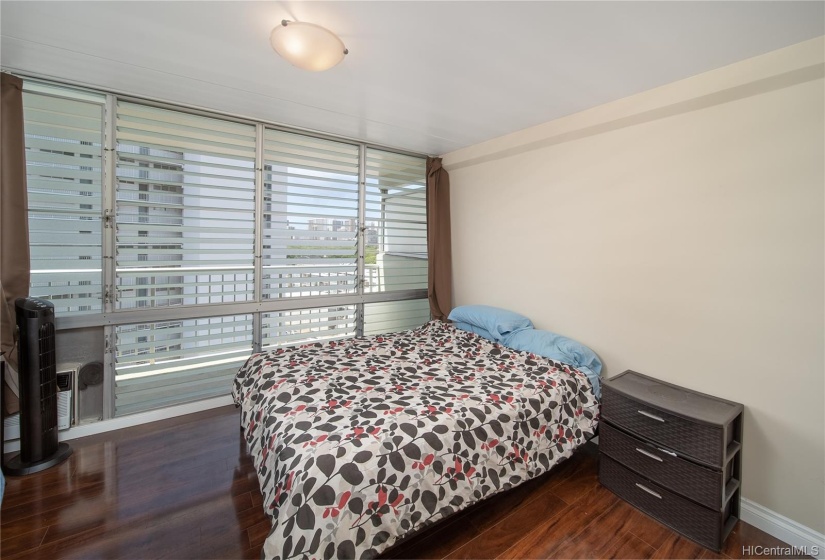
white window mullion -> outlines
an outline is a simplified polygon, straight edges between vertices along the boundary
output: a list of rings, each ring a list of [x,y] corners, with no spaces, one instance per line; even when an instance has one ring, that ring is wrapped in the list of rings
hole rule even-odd
[[[117,225],[115,218],[116,176],[116,129],[117,101],[116,96],[109,94],[106,98],[104,117],[103,188],[103,278],[104,313],[111,313],[116,307],[115,271],[116,267],[115,254]],[[115,327],[107,325],[103,327],[104,341],[104,355],[103,402],[102,419],[107,420],[115,417],[115,403],[116,395],[115,372],[116,349],[115,344]]]
[[[364,276],[365,268],[365,242],[366,222],[365,218],[366,210],[366,146],[362,143],[359,147],[358,210],[358,246],[357,275],[358,295],[364,294],[365,282]],[[364,303],[359,303],[357,307],[356,322],[356,336],[364,336]]]
[[[115,218],[115,212],[116,156],[115,152],[116,144],[116,97],[107,94],[104,121],[103,180],[103,275],[104,297],[104,312],[111,313],[115,307],[115,249],[117,225]]]
[[[254,301],[259,303],[262,299],[263,277],[262,269],[263,257],[263,228],[264,188],[263,182],[264,150],[264,128],[263,124],[256,124],[255,186],[255,218],[254,223],[255,239],[254,262]],[[262,321],[261,312],[253,314],[253,352],[260,352],[262,347]]]
[[[103,403],[102,420],[112,419],[115,415],[116,397],[116,383],[115,379],[116,371],[116,327],[109,325],[103,326],[104,342],[104,354]]]

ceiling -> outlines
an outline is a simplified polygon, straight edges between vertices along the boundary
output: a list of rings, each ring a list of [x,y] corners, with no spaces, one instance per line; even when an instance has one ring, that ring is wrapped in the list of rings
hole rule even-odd
[[[289,2],[25,2],[4,0],[0,5],[0,64],[4,68],[301,127],[424,153],[441,154],[825,34],[825,3],[821,2]],[[309,73],[293,67],[273,53],[268,41],[270,30],[284,18],[321,24],[339,34],[351,53],[340,65],[324,73]]]

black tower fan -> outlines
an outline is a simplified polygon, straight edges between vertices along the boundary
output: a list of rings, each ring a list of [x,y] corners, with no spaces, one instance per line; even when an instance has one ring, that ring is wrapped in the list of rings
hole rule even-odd
[[[57,383],[55,349],[54,306],[49,301],[37,298],[18,298],[15,303],[17,325],[19,332],[19,351],[20,433],[20,453],[4,466],[4,472],[12,476],[29,474],[44,470],[61,462],[71,455],[72,450],[67,443],[58,443],[57,408]]]

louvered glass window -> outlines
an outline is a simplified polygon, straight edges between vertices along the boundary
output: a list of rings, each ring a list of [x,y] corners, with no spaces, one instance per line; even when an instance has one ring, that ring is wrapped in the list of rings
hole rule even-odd
[[[264,138],[263,285],[263,297],[267,299],[353,293],[356,289],[358,217],[358,146],[275,130],[266,129]]]
[[[32,270],[31,294],[53,300],[60,323],[67,315],[75,325],[103,327],[114,346],[114,361],[106,359],[106,387],[114,380],[115,403],[105,414],[119,416],[228,394],[233,376],[255,348],[268,349],[420,327],[428,319],[425,184],[425,159],[367,147],[362,143],[318,137],[238,120],[26,81],[24,95]]]
[[[30,295],[51,300],[58,316],[102,312],[102,186],[103,96],[84,95],[81,99],[71,99],[53,95],[47,87],[43,93],[27,91],[23,93],[31,269]]]
[[[115,411],[118,416],[181,403],[228,394],[235,373],[251,354],[252,342],[252,315],[237,315],[233,316],[123,325],[116,328],[116,388]]]
[[[117,119],[117,174],[116,223],[117,307],[122,309],[252,301],[254,297],[254,192],[255,126],[119,101]]]
[[[411,300],[370,303],[364,305],[364,336],[407,330],[418,327],[430,320],[429,300],[422,300]]]
[[[262,342],[264,348],[279,346],[288,346],[312,342],[336,340],[356,336],[356,309],[355,305],[331,307],[269,313],[264,313],[262,317],[263,333]]]
[[[398,290],[426,289],[428,264],[427,257],[425,159],[368,148],[366,152],[366,178],[365,253],[364,292],[380,292]]]

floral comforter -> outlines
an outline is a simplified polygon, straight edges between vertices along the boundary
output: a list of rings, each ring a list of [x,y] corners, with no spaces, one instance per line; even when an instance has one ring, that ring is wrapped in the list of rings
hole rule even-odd
[[[312,344],[253,355],[237,374],[233,390],[234,402],[242,407],[242,427],[257,469],[266,513],[272,518],[272,529],[263,547],[266,558],[371,558],[406,534],[430,524],[491,495],[542,474],[593,435],[598,419],[598,405],[586,376],[568,365],[503,347],[442,322],[432,321],[418,329],[387,335]]]

